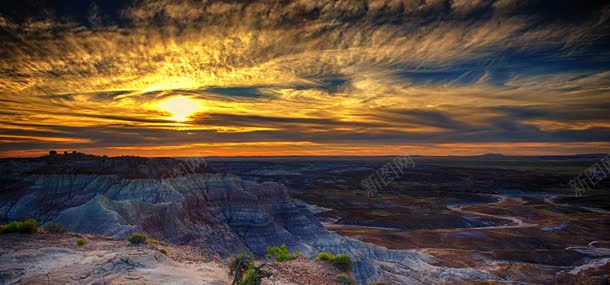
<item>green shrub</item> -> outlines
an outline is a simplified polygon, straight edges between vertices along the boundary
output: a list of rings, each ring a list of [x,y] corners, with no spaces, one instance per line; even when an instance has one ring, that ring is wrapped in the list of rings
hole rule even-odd
[[[64,229],[59,224],[51,222],[52,223],[48,223],[42,228],[48,233],[60,233],[64,232]]]
[[[350,257],[344,254],[340,254],[335,256],[334,257],[332,253],[326,252],[320,252],[318,256],[319,259],[325,261],[329,262],[335,267],[341,271],[344,272],[350,272],[352,271],[353,263]]]
[[[228,266],[230,267],[229,276],[233,281],[231,284],[248,285],[260,285],[263,278],[267,278],[272,276],[272,273],[268,271],[262,269],[266,264],[264,263],[258,266],[255,266],[255,261],[253,255],[249,253],[241,253],[233,258]]]
[[[279,262],[282,262],[288,260],[294,259],[301,256],[301,253],[297,252],[293,253],[289,253],[289,249],[284,242],[281,246],[270,246],[266,248],[267,252],[266,257],[269,258],[273,258]]]
[[[335,281],[343,285],[354,285],[356,284],[356,280],[355,279],[351,274],[345,273],[340,273],[335,277]]]
[[[37,220],[29,218],[31,219],[25,219],[22,223],[22,225],[19,231],[19,232],[24,233],[36,233],[38,228]]]
[[[19,230],[22,226],[22,222],[18,221],[13,221],[9,223],[1,226],[0,227],[0,233],[4,234],[7,233],[18,232]]]
[[[350,257],[346,255],[342,254],[338,254],[340,255],[337,255],[332,259],[331,264],[341,271],[344,272],[350,272],[352,271],[353,263]]]
[[[238,266],[249,268],[253,266],[254,266],[255,259],[254,258],[252,254],[248,253],[244,253],[242,252],[237,255],[234,259],[233,264],[234,262],[235,267],[240,267]]]
[[[77,238],[76,240],[76,244],[79,246],[83,246],[87,244],[87,240],[84,238]]]
[[[258,285],[261,283],[262,277],[259,273],[258,271],[253,268],[249,268],[244,274],[242,278],[239,283],[239,285]]]
[[[334,257],[332,253],[328,252],[320,252],[318,256],[319,259],[321,260],[331,262]]]
[[[235,281],[231,284],[241,281],[246,271],[250,270],[254,265],[254,258],[252,254],[246,253],[240,253],[232,259],[229,265],[229,276]]]
[[[5,233],[11,233],[15,232],[24,233],[36,233],[38,228],[37,220],[33,219],[26,219],[22,221],[13,221],[7,224],[0,226],[0,233],[4,234]]]
[[[142,234],[137,233],[130,236],[129,235],[128,241],[132,244],[146,244],[147,242],[147,237],[143,234]]]

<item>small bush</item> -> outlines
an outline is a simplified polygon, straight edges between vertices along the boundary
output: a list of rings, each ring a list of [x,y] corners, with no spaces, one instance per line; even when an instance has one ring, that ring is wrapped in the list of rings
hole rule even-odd
[[[340,273],[335,277],[335,281],[343,285],[354,285],[356,284],[356,280],[355,279],[351,274],[345,273]]]
[[[271,246],[267,247],[267,252],[266,257],[269,258],[274,258],[276,261],[281,262],[288,260],[294,259],[301,256],[301,253],[298,252],[294,253],[289,253],[289,249],[284,242],[281,246]]]
[[[252,254],[244,253],[240,253],[232,259],[229,265],[229,276],[235,281],[231,284],[241,281],[246,271],[247,271],[254,266],[254,258]]]
[[[48,223],[42,228],[48,233],[60,233],[64,232],[64,229],[59,224],[51,222],[52,223]]]
[[[319,259],[321,260],[331,262],[334,257],[332,253],[326,252],[320,252],[318,256]]]
[[[24,233],[36,233],[38,228],[38,225],[36,220],[34,219],[25,219],[22,223],[22,225],[19,231],[19,232]]]
[[[258,266],[255,266],[255,261],[253,255],[249,253],[241,253],[232,259],[229,265],[230,268],[229,277],[234,281],[230,284],[246,285],[260,285],[263,278],[267,278],[272,276],[272,273],[268,271],[262,269],[266,264],[264,263]]]
[[[343,272],[350,272],[352,271],[353,263],[350,257],[346,255],[342,254],[339,254],[334,257],[331,262],[333,266],[334,266],[338,269]]]
[[[262,277],[259,273],[258,271],[253,268],[251,268],[246,271],[243,276],[239,283],[239,285],[258,285],[261,283]]]
[[[139,234],[137,233],[130,236],[129,235],[128,241],[132,244],[146,244],[147,242],[147,237],[143,234]]]
[[[26,219],[22,221],[13,221],[7,224],[0,226],[0,233],[4,234],[7,233],[19,232],[20,233],[36,233],[38,229],[38,225],[36,220],[34,219]]]
[[[83,246],[87,244],[87,240],[84,238],[77,238],[76,240],[76,244],[79,246]]]
[[[13,221],[9,223],[1,226],[0,227],[0,233],[5,234],[5,233],[9,233],[18,232],[19,230],[22,226],[22,222],[18,221]]]
[[[168,251],[165,249],[163,248],[159,250],[159,252],[165,255],[168,255]]]
[[[252,254],[246,253],[240,253],[235,257],[232,259],[230,266],[230,271],[237,271],[240,269],[247,269],[253,266],[254,266],[254,258]]]

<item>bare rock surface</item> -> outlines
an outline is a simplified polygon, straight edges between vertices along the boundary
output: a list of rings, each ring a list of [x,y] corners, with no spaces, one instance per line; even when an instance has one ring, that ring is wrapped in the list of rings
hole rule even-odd
[[[145,245],[133,246],[127,242],[99,236],[66,233],[62,234],[36,234],[32,235],[14,234],[0,235],[0,284],[230,284],[228,277],[229,260],[224,259],[204,248],[198,246],[163,244],[155,242]],[[284,285],[339,285],[333,280],[338,271],[326,262],[301,258],[279,263],[258,260],[257,264],[266,263],[265,269],[273,273],[272,278],[264,279],[263,284]],[[83,246],[77,246],[74,241],[78,237],[85,238],[88,242]]]
[[[188,264],[175,261],[153,248],[122,245],[87,245],[83,248],[74,248],[60,241],[53,243],[46,242],[37,246],[36,240],[31,240],[28,246],[22,241],[17,248],[13,247],[10,252],[4,252],[0,257],[0,283],[5,284],[203,284],[226,284],[227,273],[220,263],[212,261]],[[99,242],[91,239],[90,244]]]

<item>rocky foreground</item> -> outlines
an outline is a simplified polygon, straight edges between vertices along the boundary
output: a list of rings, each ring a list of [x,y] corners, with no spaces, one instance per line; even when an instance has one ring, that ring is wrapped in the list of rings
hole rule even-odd
[[[50,156],[35,159],[3,160],[0,169],[4,174],[0,179],[4,187],[0,193],[0,217],[7,221],[34,217],[43,223],[52,222],[77,233],[92,234],[122,239],[134,232],[144,232],[152,238],[173,244],[190,245],[208,250],[224,258],[243,252],[251,252],[258,256],[263,256],[267,247],[286,243],[291,251],[297,251],[310,258],[315,257],[320,251],[347,254],[354,260],[353,274],[361,284],[376,279],[392,280],[400,284],[425,284],[467,280],[478,281],[499,279],[489,273],[475,270],[449,268],[431,265],[434,261],[430,255],[402,250],[391,250],[328,232],[312,215],[306,204],[292,199],[283,185],[278,183],[254,183],[226,173],[215,173],[198,163],[186,163],[172,159],[151,159],[132,157],[104,158],[78,155]],[[57,259],[65,263],[84,258],[94,263],[112,261],[110,267],[127,267],[121,260],[135,251],[139,257],[132,262],[150,265],[161,270],[175,266],[174,262],[152,251],[128,248],[102,251],[91,256],[64,248],[60,250],[37,248],[27,256],[43,259],[38,264]],[[195,278],[202,278],[204,273],[189,267],[179,267],[184,270]],[[147,279],[147,269],[137,275]],[[118,254],[119,259],[112,259],[113,254]]]
[[[2,236],[0,247],[0,284],[170,284],[230,284],[228,276],[228,263],[216,255],[200,247],[165,244],[161,245],[156,244],[135,246],[123,241],[119,241],[108,238],[90,235],[64,234],[38,234],[32,235],[11,234]],[[337,284],[334,280],[337,270],[325,262],[301,258],[280,263],[269,263],[265,268],[274,275],[263,280],[263,284]],[[75,242],[76,237],[85,238],[88,242],[83,246],[78,246]],[[289,280],[299,280],[294,283]]]

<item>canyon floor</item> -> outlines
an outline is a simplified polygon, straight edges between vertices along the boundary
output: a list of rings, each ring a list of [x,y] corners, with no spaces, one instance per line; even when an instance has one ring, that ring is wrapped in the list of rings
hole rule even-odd
[[[374,174],[384,165],[393,161],[393,157],[371,159],[313,158],[307,161],[281,157],[273,161],[223,159],[210,164],[223,169],[236,172],[252,180],[274,180],[288,185],[292,195],[315,206],[316,215],[326,228],[337,233],[391,249],[409,250],[434,256],[435,265],[453,268],[469,268],[491,273],[508,282],[535,284],[608,284],[610,277],[610,179],[602,180],[582,193],[575,193],[568,182],[596,163],[601,166],[600,158],[584,157],[527,157],[482,156],[478,157],[412,157],[414,164],[372,196],[360,186],[362,179]]]

